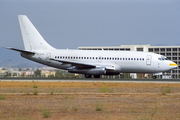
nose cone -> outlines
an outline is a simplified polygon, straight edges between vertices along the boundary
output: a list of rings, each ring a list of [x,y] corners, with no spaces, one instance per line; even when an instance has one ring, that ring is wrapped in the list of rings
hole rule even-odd
[[[169,66],[174,69],[175,68],[179,67],[178,66],[176,63],[172,62],[168,64],[170,65]]]

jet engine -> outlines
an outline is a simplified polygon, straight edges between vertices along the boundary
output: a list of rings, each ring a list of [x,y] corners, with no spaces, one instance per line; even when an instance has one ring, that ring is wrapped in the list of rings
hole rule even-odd
[[[98,68],[94,68],[86,69],[79,69],[75,68],[68,70],[68,72],[73,73],[87,74],[90,75],[102,75],[106,74],[106,69],[102,67]]]

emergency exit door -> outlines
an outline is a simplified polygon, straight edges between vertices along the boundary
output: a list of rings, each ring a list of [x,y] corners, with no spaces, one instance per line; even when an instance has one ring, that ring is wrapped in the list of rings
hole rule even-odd
[[[152,56],[151,55],[147,55],[146,62],[147,65],[151,65]]]

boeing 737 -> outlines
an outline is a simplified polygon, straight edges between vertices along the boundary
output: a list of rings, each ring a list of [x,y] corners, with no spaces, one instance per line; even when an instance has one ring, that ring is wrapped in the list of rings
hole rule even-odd
[[[86,78],[91,78],[92,76],[95,78],[100,78],[101,75],[117,75],[121,73],[152,73],[155,80],[157,74],[162,74],[162,72],[168,71],[173,69],[177,67],[177,64],[172,61],[168,60],[165,56],[153,53],[148,52],[126,51],[116,51],[94,50],[77,50],[61,49],[57,49],[49,45],[43,38],[31,22],[26,15],[19,15],[18,17],[21,31],[25,50],[8,47],[8,49],[14,50],[20,52],[21,56],[28,59],[42,64],[60,69],[66,70],[71,73],[84,74]]]

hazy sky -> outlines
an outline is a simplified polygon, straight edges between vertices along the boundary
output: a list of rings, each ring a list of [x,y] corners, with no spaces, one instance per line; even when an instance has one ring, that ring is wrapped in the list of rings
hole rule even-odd
[[[77,48],[80,46],[112,46],[139,44],[162,45],[180,45],[180,0],[0,0],[0,47],[7,47],[7,46],[19,48],[23,48],[23,44],[17,16],[20,15],[27,15],[28,17],[41,34],[46,41],[51,45],[57,48]]]

